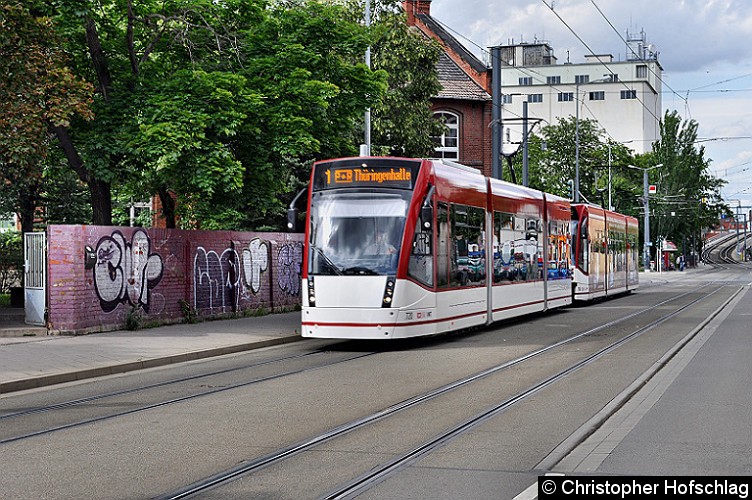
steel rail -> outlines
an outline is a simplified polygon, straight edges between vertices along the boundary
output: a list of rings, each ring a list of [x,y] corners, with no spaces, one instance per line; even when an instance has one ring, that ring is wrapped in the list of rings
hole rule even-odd
[[[536,357],[551,350],[618,324],[692,294],[696,294],[699,290],[692,290],[670,298],[646,308],[629,314],[528,353],[516,358],[403,401],[366,416],[341,425],[323,433],[261,457],[244,462],[232,468],[193,483],[181,489],[156,497],[161,500],[188,498],[258,471],[268,466],[275,464],[330,440],[373,423],[419,404],[433,399],[464,386]],[[661,321],[666,320],[690,306],[685,305],[675,312],[662,316]],[[691,305],[719,291],[721,286],[710,294],[706,294],[690,303]],[[707,282],[700,290],[713,284]]]
[[[164,401],[141,406],[137,408],[68,423],[49,428],[7,438],[0,439],[0,445],[11,443],[35,437],[99,422],[175,404],[248,386],[293,375],[304,373],[336,365],[376,354],[375,352],[348,357],[345,359],[312,367],[286,371],[278,374],[261,377],[248,381],[217,388]]]
[[[718,292],[722,286],[709,294],[699,297],[688,304],[657,319],[568,367],[496,405],[466,420],[408,452],[376,468],[346,484],[339,487],[320,498],[330,500],[351,498],[371,488],[385,479],[427,454],[468,432],[524,400],[617,349],[628,342],[674,317],[688,308]]]

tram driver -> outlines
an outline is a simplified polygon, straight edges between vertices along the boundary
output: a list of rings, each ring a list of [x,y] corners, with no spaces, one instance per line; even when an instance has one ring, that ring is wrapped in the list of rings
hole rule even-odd
[[[381,231],[376,234],[376,238],[366,247],[365,252],[368,255],[393,255],[397,253],[396,249],[389,241],[386,232]]]

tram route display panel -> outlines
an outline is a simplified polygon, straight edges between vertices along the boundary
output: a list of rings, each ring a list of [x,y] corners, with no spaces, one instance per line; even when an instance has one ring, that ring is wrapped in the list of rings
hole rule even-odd
[[[361,161],[355,161],[351,160],[322,163],[316,165],[313,177],[313,187],[314,191],[342,188],[365,187],[380,187],[406,189],[413,190],[421,163],[417,161],[409,161],[382,159],[375,161],[371,159]]]

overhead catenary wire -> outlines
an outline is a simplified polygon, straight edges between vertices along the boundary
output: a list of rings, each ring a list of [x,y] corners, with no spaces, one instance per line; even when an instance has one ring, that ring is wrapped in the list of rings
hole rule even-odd
[[[636,53],[629,44],[624,38],[605,14],[595,2],[594,0],[591,0],[591,2],[598,12],[631,52],[635,56],[639,57],[639,54]],[[660,75],[655,72],[652,68],[648,66],[648,70],[662,83],[662,85],[669,89],[669,91],[681,99],[686,100],[681,95],[667,84]]]
[[[440,20],[432,16],[433,21],[440,25],[443,29],[460,38],[478,49],[483,53],[490,54],[487,49]],[[535,79],[539,83],[547,85],[546,76],[532,68],[524,67],[515,67],[516,70],[523,74]],[[572,89],[572,84],[565,83],[556,85],[548,84],[550,88],[559,93],[565,93]],[[589,113],[593,120],[600,124],[595,114],[583,100],[582,105]],[[521,119],[522,116],[507,108],[504,108],[506,113]],[[614,142],[619,142],[604,128],[603,129],[606,135]],[[521,132],[515,131],[516,135]],[[609,94],[612,92],[605,92]]]
[[[564,20],[554,8],[553,3],[551,5],[545,0],[541,0],[543,4],[550,9],[553,14],[557,17],[572,34],[593,56],[598,56],[576,31]],[[661,120],[643,101],[640,97],[636,98],[641,105],[655,120],[660,122]],[[609,68],[608,64],[598,58],[598,60],[603,67],[612,75],[614,75],[613,71]],[[628,90],[632,91],[635,89],[631,89],[623,82],[619,82]],[[618,82],[618,79],[614,79],[614,82]]]
[[[570,91],[574,84],[548,84],[546,76],[532,68],[526,67],[514,67],[520,73],[531,77],[540,84],[546,84],[555,92],[564,93]],[[474,47],[484,54],[490,54],[486,48],[435,17],[431,18],[444,29]],[[752,76],[750,73],[686,91],[688,96],[690,92],[740,92],[746,90],[703,90],[714,86]],[[592,49],[554,9],[546,0],[541,0],[572,33],[592,55],[596,55]],[[688,99],[679,95],[677,91],[672,88],[650,68],[649,69],[666,88],[671,89],[660,93],[669,93],[678,97],[684,102],[687,109],[689,108]],[[747,137],[720,137],[701,139],[706,142],[747,139]],[[616,32],[620,39],[626,44],[626,42],[598,6],[593,1],[593,4],[612,29]],[[639,96],[637,99],[641,106],[657,121],[662,121],[645,103]],[[581,99],[581,105],[593,120],[600,123],[595,114],[590,108],[585,100]],[[516,118],[521,119],[520,115],[508,108],[504,108],[506,115],[510,114]],[[615,80],[614,83],[621,83],[626,90],[634,91],[626,83]],[[619,142],[604,128],[605,135],[614,142]],[[606,63],[599,61],[612,75],[613,73]],[[615,93],[612,91],[604,91],[605,94]],[[519,134],[518,130],[513,133]]]

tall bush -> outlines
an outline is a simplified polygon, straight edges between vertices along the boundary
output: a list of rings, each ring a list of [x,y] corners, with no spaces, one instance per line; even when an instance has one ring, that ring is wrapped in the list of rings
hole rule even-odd
[[[12,231],[0,233],[0,293],[8,293],[11,286],[20,286],[23,267],[23,246],[20,232]]]

